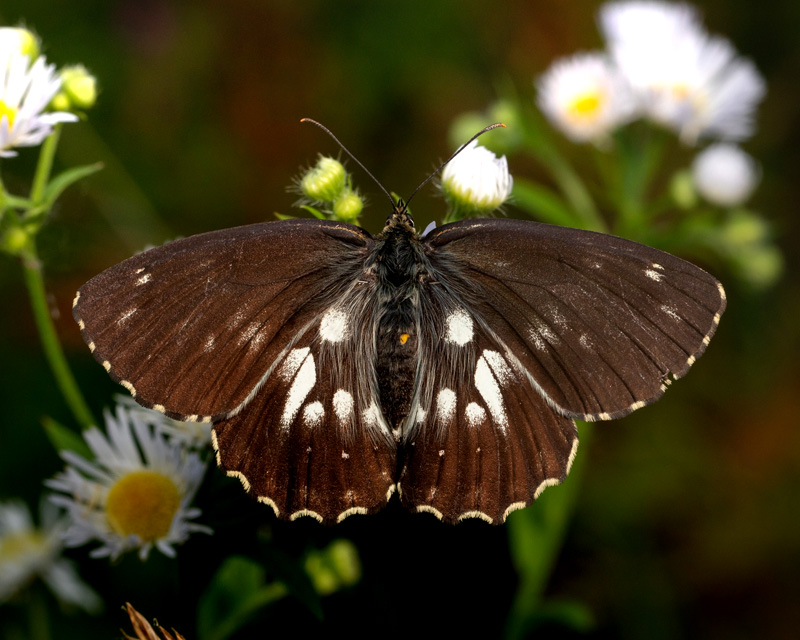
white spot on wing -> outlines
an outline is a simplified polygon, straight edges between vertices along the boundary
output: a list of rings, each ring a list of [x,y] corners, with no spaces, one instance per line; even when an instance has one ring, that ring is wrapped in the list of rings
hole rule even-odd
[[[499,383],[504,387],[512,380],[513,374],[502,355],[498,352],[490,350],[483,350],[483,357],[486,359]]]
[[[246,326],[240,334],[238,340],[238,345],[241,346],[250,341],[260,328],[260,323],[256,322],[252,322]]]
[[[140,286],[147,283],[152,279],[152,275],[150,274],[146,274],[137,279],[137,285],[135,286]]]
[[[310,351],[310,347],[305,347],[306,348],[293,349],[285,358],[281,367],[279,374],[285,382],[292,379]]]
[[[447,321],[447,331],[445,337],[446,342],[454,343],[462,346],[468,343],[472,340],[474,332],[472,319],[464,309],[460,307],[448,316]]]
[[[652,269],[645,270],[645,275],[649,278],[659,283],[663,277],[663,274],[659,272]]]
[[[469,426],[474,428],[481,424],[486,419],[486,412],[480,405],[474,402],[470,402],[466,408],[466,417]]]
[[[368,408],[363,412],[362,417],[365,424],[371,427],[375,427],[379,424],[380,414],[377,406],[373,400]]]
[[[316,368],[313,355],[309,355],[302,363],[293,381],[288,394],[281,419],[281,424],[284,429],[288,429],[306,398],[316,383]]]
[[[318,401],[308,404],[304,407],[303,416],[304,422],[310,427],[317,427],[321,425],[324,415],[324,409],[322,403]]]
[[[208,353],[210,351],[213,349],[215,340],[215,336],[211,333],[207,338],[205,343],[204,346],[204,352]]]
[[[537,320],[534,327],[531,328],[529,332],[529,337],[536,348],[542,351],[546,349],[549,343],[555,345],[559,343],[558,335],[555,333],[551,327],[541,320]]]
[[[352,394],[342,389],[338,389],[334,395],[333,400],[333,406],[335,414],[341,423],[345,423],[353,413],[353,408],[354,404]]]
[[[681,319],[677,312],[674,308],[667,305],[661,305],[660,310],[670,317],[675,320],[679,320]]]
[[[449,423],[455,413],[456,407],[456,395],[454,391],[448,388],[444,388],[437,394],[437,419],[443,423]]]
[[[118,326],[120,326],[125,323],[128,319],[136,313],[138,309],[134,307],[129,309],[123,313],[120,317],[117,322]]]
[[[507,425],[507,418],[504,406],[503,399],[499,385],[484,355],[477,361],[474,378],[475,385],[487,406],[494,422],[500,427],[501,431],[505,432]]]
[[[81,294],[79,293],[81,292],[77,292],[75,297],[73,301],[72,307],[75,308],[77,305]]]
[[[328,310],[323,317],[320,323],[319,333],[324,341],[333,342],[340,342],[348,338],[350,334],[349,318],[345,312],[339,309],[334,308]]]

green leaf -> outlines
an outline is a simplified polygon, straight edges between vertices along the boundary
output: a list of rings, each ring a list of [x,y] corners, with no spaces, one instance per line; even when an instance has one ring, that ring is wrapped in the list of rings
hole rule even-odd
[[[507,620],[506,638],[522,638],[536,621],[543,604],[543,595],[562,545],[564,536],[572,514],[580,485],[580,477],[586,457],[586,450],[578,453],[570,474],[562,485],[550,488],[541,495],[533,506],[513,513],[508,519],[507,526],[512,559],[519,575],[519,584],[516,596]],[[585,449],[592,429],[580,422],[581,449]]]
[[[580,226],[580,220],[559,195],[547,187],[522,178],[515,178],[513,190],[513,203],[543,222],[573,227]]]
[[[568,600],[550,600],[541,604],[529,620],[528,632],[533,631],[538,627],[547,624],[551,629],[555,626],[581,633],[587,633],[595,627],[595,618],[590,609],[584,603]]]
[[[261,608],[284,597],[288,591],[282,583],[265,584],[265,570],[258,562],[243,556],[231,556],[221,566],[199,601],[197,626],[199,640],[225,640],[247,623]]]
[[[280,220],[286,220],[295,219],[296,217],[291,215],[283,214],[276,212],[274,214],[277,219]]]
[[[317,209],[308,205],[301,205],[300,208],[305,210],[315,217],[319,219],[327,219],[326,215]]]
[[[87,459],[91,459],[94,457],[90,449],[83,438],[79,434],[49,417],[45,416],[42,420],[42,424],[45,430],[47,436],[54,448],[58,451],[71,451]]]
[[[79,180],[100,171],[105,166],[101,163],[95,163],[93,164],[80,166],[69,169],[61,173],[51,180],[46,186],[42,195],[42,201],[50,207],[65,189]]]
[[[283,583],[291,594],[307,607],[317,619],[322,620],[323,616],[322,606],[318,594],[313,585],[311,580],[304,567],[304,563],[271,545],[262,545],[259,559],[270,573]]]

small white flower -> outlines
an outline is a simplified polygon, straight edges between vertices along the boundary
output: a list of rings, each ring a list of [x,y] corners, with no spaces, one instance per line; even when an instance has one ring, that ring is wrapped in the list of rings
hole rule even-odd
[[[16,156],[15,147],[39,145],[51,132],[56,123],[77,121],[77,117],[73,114],[62,112],[42,113],[61,86],[61,79],[56,73],[54,65],[48,65],[44,57],[40,57],[29,67],[29,57],[15,51],[7,57],[5,67],[0,63],[0,157]]]
[[[765,92],[765,83],[752,62],[738,56],[733,46],[724,38],[710,35],[705,32],[694,9],[688,5],[663,2],[615,2],[604,5],[600,10],[599,21],[614,62],[631,85],[645,115],[677,131],[685,143],[694,144],[699,137],[717,137],[727,140],[740,140],[750,136],[754,129],[754,113]]]
[[[754,159],[735,145],[719,143],[707,148],[697,155],[692,165],[692,175],[697,191],[710,203],[726,207],[733,207],[744,203],[750,196],[759,182],[760,176],[759,167]]]
[[[21,501],[12,501],[0,504],[0,602],[5,601],[24,588],[38,575],[61,602],[80,607],[93,613],[102,609],[102,602],[97,594],[79,578],[74,563],[60,556],[63,544],[59,538],[65,524],[59,520],[56,507],[44,501],[40,510],[41,528],[35,526],[28,508]]]
[[[630,120],[635,114],[635,106],[630,89],[624,79],[609,62],[604,54],[596,52],[578,54],[554,62],[537,82],[539,106],[548,119],[573,141],[602,143],[614,129]]]
[[[50,497],[52,501],[67,510],[71,523],[64,536],[66,546],[80,546],[96,538],[102,545],[91,552],[92,557],[116,557],[128,550],[138,548],[140,559],[145,560],[153,546],[169,557],[175,557],[173,545],[183,543],[192,532],[212,533],[209,528],[189,521],[200,515],[200,509],[189,507],[205,472],[206,464],[196,452],[188,451],[178,444],[167,442],[160,430],[150,426],[163,415],[154,412],[151,420],[145,421],[139,413],[118,405],[115,417],[106,411],[107,437],[97,428],[86,429],[84,437],[95,456],[95,461],[88,461],[71,451],[62,451],[61,456],[68,464],[66,470],[45,483],[60,493]]]
[[[28,56],[31,59],[38,56],[40,49],[40,44],[38,39],[35,34],[27,29],[20,27],[0,27],[0,65],[13,54],[20,54]]]
[[[131,414],[136,414],[138,418],[157,432],[166,436],[169,441],[181,445],[190,449],[205,450],[209,448],[211,443],[211,424],[202,422],[182,421],[175,420],[153,410],[148,409],[140,405],[129,395],[118,394],[113,397],[117,404],[126,407]]]
[[[445,197],[453,210],[467,215],[474,214],[486,214],[500,207],[510,195],[514,181],[509,173],[505,155],[499,158],[487,148],[477,145],[477,141],[473,141],[446,165],[443,171],[441,184]]]

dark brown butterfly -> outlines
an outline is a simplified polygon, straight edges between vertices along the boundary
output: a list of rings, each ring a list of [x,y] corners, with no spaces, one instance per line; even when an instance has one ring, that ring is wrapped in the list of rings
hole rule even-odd
[[[96,360],[142,404],[178,419],[212,423],[218,465],[283,519],[307,515],[328,523],[382,508],[395,492],[406,506],[450,522],[476,517],[495,523],[534,501],[544,488],[564,480],[577,450],[576,420],[605,420],[621,417],[656,400],[704,352],[726,306],[721,283],[704,271],[672,255],[613,236],[525,221],[494,219],[454,222],[418,236],[406,205],[400,201],[377,237],[354,225],[322,220],[289,220],[221,230],[171,242],[128,259],[87,282],[74,298],[74,315]]]

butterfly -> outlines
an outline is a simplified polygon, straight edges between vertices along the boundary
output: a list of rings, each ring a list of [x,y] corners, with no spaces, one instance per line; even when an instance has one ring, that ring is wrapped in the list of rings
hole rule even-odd
[[[588,421],[616,419],[657,400],[672,381],[683,376],[708,345],[727,303],[722,285],[705,271],[670,254],[614,236],[526,221],[499,218],[458,221],[419,234],[403,200],[394,204],[383,231],[376,236],[353,224],[317,219],[293,219],[215,231],[170,242],[112,266],[79,289],[72,313],[95,359],[141,403],[179,420],[211,423],[217,464],[279,517],[292,520],[307,515],[327,524],[380,509],[396,494],[405,506],[451,523],[474,517],[498,524],[566,477],[579,445],[574,419]]]

